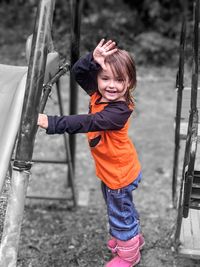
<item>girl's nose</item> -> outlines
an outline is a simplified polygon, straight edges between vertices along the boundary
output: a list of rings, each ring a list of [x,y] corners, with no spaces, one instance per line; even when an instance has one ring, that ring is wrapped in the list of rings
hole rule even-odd
[[[110,80],[109,85],[109,87],[113,88],[114,86],[114,81],[112,80]]]

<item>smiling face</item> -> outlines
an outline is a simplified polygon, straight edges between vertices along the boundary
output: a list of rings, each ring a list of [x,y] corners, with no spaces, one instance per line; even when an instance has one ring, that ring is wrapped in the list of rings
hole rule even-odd
[[[105,62],[106,68],[100,70],[97,76],[98,87],[99,91],[102,96],[101,101],[111,102],[112,101],[120,101],[118,100],[126,101],[126,103],[134,106],[133,98],[131,92],[136,86],[136,71],[134,59],[132,57],[128,52],[124,50],[118,49],[115,53],[110,55],[105,58]]]
[[[125,96],[127,89],[129,85],[128,78],[128,76],[122,77],[113,72],[113,71],[108,63],[106,63],[106,69],[104,69],[100,70],[97,76],[98,89],[100,93],[102,96],[101,101],[105,102],[118,101],[126,101]]]

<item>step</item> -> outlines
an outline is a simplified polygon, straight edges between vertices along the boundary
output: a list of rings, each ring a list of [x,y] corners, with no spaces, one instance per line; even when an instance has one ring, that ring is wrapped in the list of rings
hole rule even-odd
[[[194,184],[193,182],[192,186],[192,190],[191,193],[195,195],[198,195],[200,198],[200,189],[199,184]]]
[[[191,177],[187,179],[187,183],[185,185],[187,189],[188,190],[184,190],[184,200],[183,207],[184,205],[183,212],[183,217],[187,217],[188,211],[190,209],[200,209],[200,171],[194,170],[194,176],[192,180],[191,181],[192,175]],[[190,185],[192,187],[191,190],[191,194],[189,189]],[[191,183],[192,181],[192,185]]]
[[[188,120],[186,121],[181,121],[180,124],[180,138],[182,139],[186,139],[187,135],[188,125]],[[198,135],[197,139],[199,143],[200,141],[200,123],[198,123]],[[200,110],[199,113],[200,115]]]
[[[187,218],[183,218],[182,220],[181,227],[180,240],[179,253],[184,256],[196,259],[200,259],[200,210],[194,209],[190,209],[189,211],[189,215]]]
[[[199,189],[200,189],[200,183],[195,183],[193,179],[193,181],[192,188]]]
[[[195,188],[200,188],[200,171],[196,171],[196,169],[194,172],[193,183],[192,187]]]
[[[190,209],[195,209],[200,210],[200,202],[195,200],[191,200],[190,203]]]
[[[191,102],[190,104],[191,98],[191,88],[189,87],[185,87],[182,92],[182,102],[181,113],[180,130],[180,138],[184,140],[185,140],[187,136],[188,124],[189,117],[191,106]],[[200,115],[200,87],[198,87],[197,102],[197,106],[198,112]],[[200,142],[200,123],[198,123],[198,142]]]
[[[200,171],[198,170],[194,170],[194,174],[200,177]]]
[[[200,194],[192,192],[190,198],[192,199],[199,200],[200,202]]]
[[[200,184],[200,171],[194,170],[194,180],[195,178],[198,182],[199,181]]]

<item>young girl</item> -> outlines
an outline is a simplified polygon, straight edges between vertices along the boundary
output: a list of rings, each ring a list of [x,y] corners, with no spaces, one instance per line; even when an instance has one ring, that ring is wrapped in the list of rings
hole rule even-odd
[[[39,114],[38,121],[38,125],[46,130],[47,134],[61,134],[67,131],[69,134],[82,133],[87,133],[88,141],[91,152],[94,159],[96,170],[96,175],[102,180],[102,191],[106,203],[110,229],[110,233],[112,237],[108,242],[107,246],[115,255],[113,259],[107,263],[106,267],[126,267],[135,266],[140,260],[140,251],[144,244],[144,239],[140,232],[139,217],[133,202],[132,195],[132,191],[137,188],[141,178],[141,166],[134,146],[128,136],[128,131],[130,116],[134,108],[134,103],[130,91],[136,87],[136,71],[134,61],[128,52],[117,48],[115,43],[111,40],[106,42],[103,38],[94,50],[94,51],[79,59],[73,67],[72,72],[80,86],[90,95],[90,101],[89,114],[64,116],[48,116],[44,114]]]

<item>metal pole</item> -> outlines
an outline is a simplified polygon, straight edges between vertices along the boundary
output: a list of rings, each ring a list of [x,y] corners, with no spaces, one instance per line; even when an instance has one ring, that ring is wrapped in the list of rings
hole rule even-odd
[[[23,217],[25,198],[28,184],[29,176],[29,171],[25,171],[21,172],[14,170],[12,171],[11,190],[10,195],[8,200],[6,213],[5,217],[3,234],[1,243],[0,252],[0,267],[15,267],[17,262],[18,246],[19,241],[20,237],[21,227]]]
[[[68,163],[68,172],[69,186],[71,187],[72,191],[72,197],[74,205],[75,208],[77,205],[77,194],[75,189],[74,178],[74,171],[72,159],[69,143],[69,138],[66,133],[62,136],[64,137],[64,142],[66,154],[66,159]],[[63,115],[64,111],[63,110],[62,99],[60,91],[59,82],[57,86],[57,91],[58,99],[59,103],[60,115]]]
[[[80,36],[81,16],[82,11],[83,3],[84,0],[70,0],[71,12],[71,46],[70,57],[71,67],[79,58],[79,50]],[[77,84],[76,83],[73,76],[70,73],[70,107],[69,114],[77,114],[78,96]],[[76,144],[76,140],[75,135],[70,135],[69,138],[70,142],[70,146],[72,161],[73,166],[75,167],[75,158]]]
[[[200,3],[199,0],[196,0],[195,14],[194,31],[193,50],[193,70],[192,74],[191,93],[191,101],[190,106],[191,112],[196,112],[197,110],[197,99],[198,81],[199,62],[199,23],[200,17],[199,13],[200,9],[199,4]]]
[[[56,83],[59,106],[60,115],[64,115],[64,111],[62,101],[61,93],[60,91],[59,78],[68,71],[70,70],[70,66],[66,61],[60,68],[59,72],[45,85],[43,89],[44,91],[40,104],[40,108],[39,109],[40,113],[42,113],[46,105],[47,100],[52,89],[53,84]],[[64,142],[66,154],[66,161],[52,161],[52,163],[68,163],[68,170],[69,186],[71,187],[72,191],[72,198],[74,203],[74,207],[78,206],[77,205],[77,194],[75,189],[74,180],[74,173],[72,161],[71,157],[71,153],[69,145],[69,141],[68,137],[65,133],[63,136],[64,138]],[[47,160],[43,161],[39,160],[39,162],[47,163],[48,161],[48,163],[51,161]]]
[[[18,141],[16,151],[16,156],[13,167],[12,187],[8,202],[0,250],[0,267],[12,267],[16,266],[21,226],[23,215],[25,198],[27,190],[28,181],[32,158],[34,141],[37,130],[37,119],[39,108],[39,103],[42,91],[48,47],[48,43],[50,38],[50,32],[52,24],[53,13],[55,4],[55,0],[41,0],[39,4],[36,17],[36,21],[34,29],[33,39],[27,79],[25,97],[23,106],[21,123]]]
[[[28,161],[31,161],[33,151],[33,147],[37,130],[37,120],[39,109],[39,104],[42,92],[44,77],[47,56],[48,50],[48,43],[49,43],[52,24],[52,20],[55,2],[55,0],[41,0],[39,4],[36,21],[36,24],[34,30],[33,37],[30,60],[29,64],[24,103],[22,113],[22,117],[21,124],[18,142],[16,152],[16,157],[14,163],[14,167],[24,168],[28,167],[30,170],[30,166],[22,166],[25,165],[29,165]]]
[[[52,89],[52,87],[56,82],[56,85],[59,81],[60,77],[70,70],[70,67],[68,63],[66,61],[60,68],[58,72],[56,74],[47,84],[43,86],[43,94],[42,98],[40,102],[39,112],[42,113],[43,113],[44,110],[50,93],[51,93]],[[62,111],[61,115],[63,115],[63,109],[62,107]],[[60,105],[59,106],[60,108]]]
[[[176,117],[175,138],[174,157],[173,167],[172,184],[172,199],[174,208],[176,207],[177,203],[177,186],[178,166],[179,157],[180,141],[180,121],[181,117],[182,101],[182,92],[184,88],[184,73],[185,53],[186,32],[186,12],[187,8],[186,1],[183,2],[183,6],[182,13],[183,11],[182,20],[182,26],[180,39],[179,60],[179,67],[176,84],[177,92],[176,116]]]

